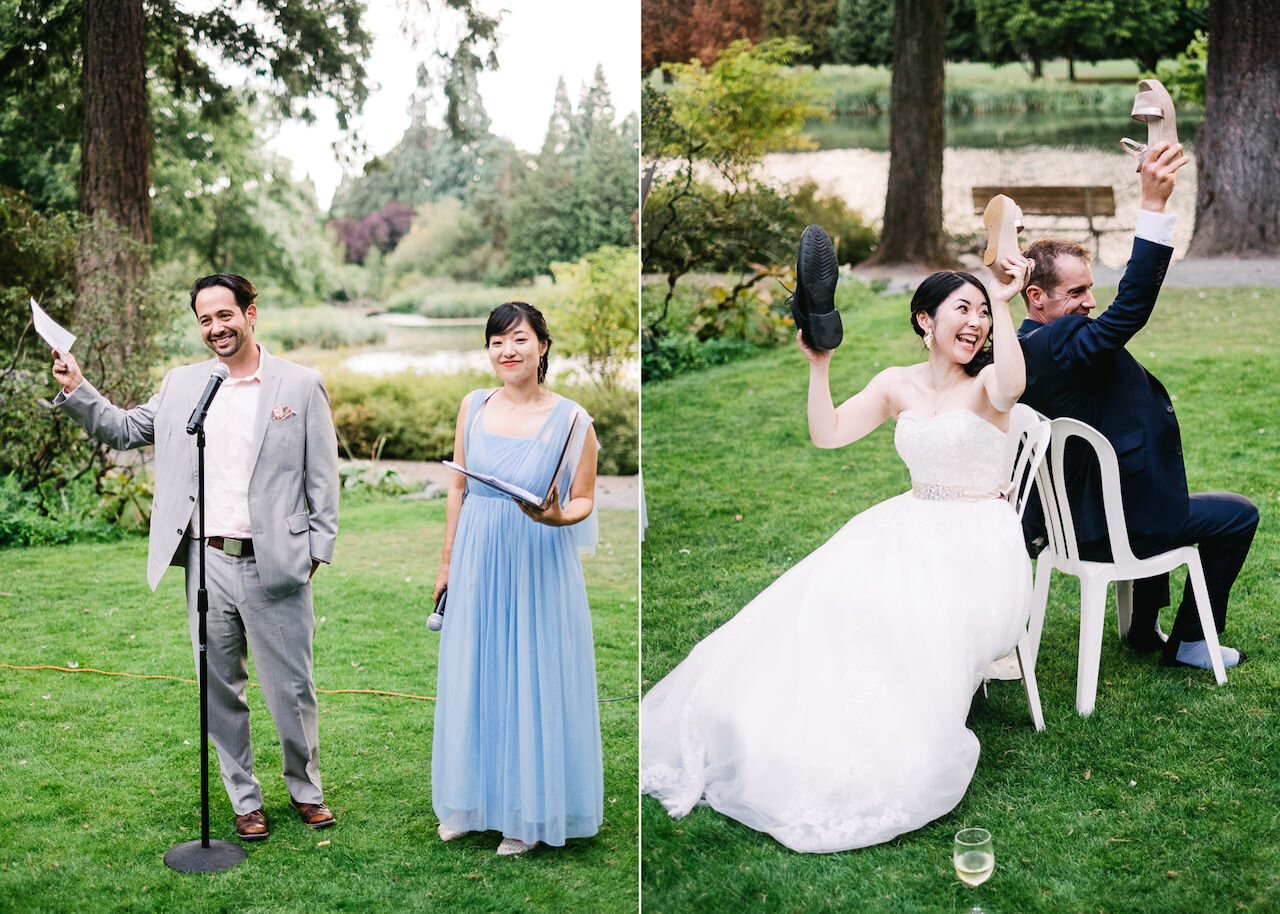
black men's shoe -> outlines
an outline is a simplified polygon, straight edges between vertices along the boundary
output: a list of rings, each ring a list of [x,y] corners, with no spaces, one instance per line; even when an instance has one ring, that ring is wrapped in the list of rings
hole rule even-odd
[[[840,316],[834,305],[834,293],[838,277],[838,265],[834,249],[825,231],[819,225],[810,225],[804,231],[801,238],[796,271],[797,279],[796,289],[791,301],[792,315],[806,345],[815,350],[826,351],[836,348],[842,340],[842,325]]]

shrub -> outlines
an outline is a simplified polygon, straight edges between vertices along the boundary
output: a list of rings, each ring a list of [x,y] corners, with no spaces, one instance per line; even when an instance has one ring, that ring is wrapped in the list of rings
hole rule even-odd
[[[553,263],[556,285],[539,295],[539,300],[556,330],[555,336],[565,354],[581,356],[586,362],[588,371],[603,386],[612,388],[619,385],[634,354],[637,329],[638,249],[606,246],[588,254],[575,263]]]
[[[427,377],[408,372],[376,377],[338,371],[325,374],[337,432],[347,457],[358,460],[391,459],[437,461],[452,457],[457,415],[462,400],[471,390],[496,384],[492,375],[475,373]],[[602,446],[599,472],[603,475],[629,475],[638,471],[638,436],[639,408],[637,391],[624,388],[609,390],[596,384],[556,386],[555,391],[578,401],[595,419],[596,432]]]
[[[701,341],[689,333],[672,333],[658,337],[648,337],[641,356],[642,381],[648,382],[666,379],[684,373],[749,357],[760,352],[757,344],[742,339],[716,338]]]
[[[860,263],[868,258],[878,242],[877,232],[863,221],[862,214],[851,209],[843,199],[837,196],[818,197],[819,187],[815,181],[809,180],[799,185],[792,194],[791,201],[799,230],[810,224],[817,224],[823,227],[831,238],[836,249],[838,262],[853,265]]]
[[[94,513],[101,501],[92,478],[83,477],[62,487],[52,498],[43,497],[35,490],[23,490],[15,474],[0,477],[0,548],[45,545],[60,545],[73,542],[117,540],[131,533],[146,531],[146,525],[132,526],[114,523],[100,512]]]
[[[73,350],[87,378],[108,398],[128,407],[149,398],[158,379],[151,372],[161,356],[156,343],[170,331],[186,297],[164,288],[158,278],[127,287],[107,269],[88,272],[79,302],[74,297],[78,256],[99,264],[134,262],[148,253],[104,218],[89,222],[73,215],[37,213],[24,195],[0,188],[0,366],[0,447],[0,474],[8,474],[51,518],[68,504],[61,490],[76,480],[87,477],[99,493],[110,461],[107,447],[87,438],[67,416],[46,406],[58,388],[49,371],[50,354],[46,345],[30,331],[28,296],[34,295],[53,318],[80,336]],[[120,469],[127,476],[133,471],[127,466]]]
[[[386,459],[440,460],[452,456],[458,407],[466,393],[487,383],[487,376],[473,374],[425,377],[410,371],[381,376],[369,376],[347,371],[326,372],[326,385],[330,394],[335,427],[348,456],[354,459],[371,459],[377,452]]]
[[[577,386],[564,385],[556,388],[556,392],[576,400],[593,418],[596,435],[600,445],[597,470],[598,475],[633,475],[639,471],[639,397],[636,390],[624,387],[609,389],[593,384]]]

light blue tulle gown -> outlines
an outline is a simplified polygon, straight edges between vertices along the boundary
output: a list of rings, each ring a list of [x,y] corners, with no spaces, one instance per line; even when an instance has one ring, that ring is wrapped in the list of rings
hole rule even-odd
[[[555,528],[532,521],[511,498],[469,478],[451,556],[446,614],[440,647],[431,773],[433,809],[445,827],[461,831],[496,830],[527,843],[564,844],[565,839],[594,835],[603,816],[603,770],[591,623],[579,554],[585,524]],[[533,491],[545,487],[576,412],[581,426],[590,419],[571,399],[557,402],[535,438],[512,438],[484,431],[485,390],[472,394],[464,438],[465,462],[469,470],[490,474]],[[560,485],[562,501],[567,500],[571,479]]]

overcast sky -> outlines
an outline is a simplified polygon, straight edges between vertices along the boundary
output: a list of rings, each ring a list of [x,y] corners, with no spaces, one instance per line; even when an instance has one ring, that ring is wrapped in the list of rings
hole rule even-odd
[[[553,106],[556,83],[562,76],[575,106],[582,86],[590,82],[597,63],[603,66],[618,117],[638,110],[640,80],[639,3],[611,4],[594,0],[506,0],[498,52],[500,70],[482,75],[478,86],[495,133],[509,138],[522,150],[535,151],[540,147]],[[365,23],[376,38],[367,66],[371,94],[354,126],[372,155],[384,154],[399,140],[408,125],[408,100],[415,90],[416,66],[432,52],[427,41],[416,51],[402,31],[403,13],[396,0],[369,0]],[[269,147],[295,161],[295,178],[311,177],[321,206],[326,209],[342,176],[342,167],[333,151],[333,141],[342,139],[330,107],[318,102],[314,107],[321,117],[315,125],[285,124],[268,142]],[[432,108],[431,122],[442,123],[443,100]],[[482,8],[498,9],[498,2],[482,0]]]

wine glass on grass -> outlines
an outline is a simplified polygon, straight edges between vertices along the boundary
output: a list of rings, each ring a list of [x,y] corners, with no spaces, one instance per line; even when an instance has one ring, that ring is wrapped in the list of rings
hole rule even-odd
[[[992,875],[995,865],[995,859],[991,833],[983,828],[965,828],[956,833],[953,846],[953,862],[958,878],[967,886],[976,886],[982,884]],[[975,906],[970,913],[983,911],[980,907]]]

